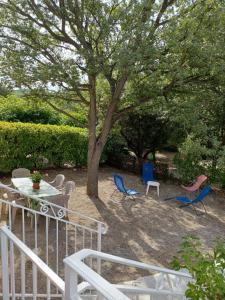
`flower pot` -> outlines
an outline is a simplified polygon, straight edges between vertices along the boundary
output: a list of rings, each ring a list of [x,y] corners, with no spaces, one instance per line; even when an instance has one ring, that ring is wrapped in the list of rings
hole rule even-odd
[[[33,189],[40,189],[40,182],[33,182]]]

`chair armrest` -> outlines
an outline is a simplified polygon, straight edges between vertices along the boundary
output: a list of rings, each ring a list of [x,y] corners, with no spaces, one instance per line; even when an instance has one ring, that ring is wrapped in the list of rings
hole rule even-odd
[[[55,180],[54,180],[47,183],[51,184],[55,182]]]

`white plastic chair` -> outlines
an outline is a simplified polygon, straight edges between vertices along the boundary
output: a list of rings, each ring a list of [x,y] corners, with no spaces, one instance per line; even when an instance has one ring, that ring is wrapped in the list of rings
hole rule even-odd
[[[3,199],[10,202],[15,202],[15,203],[20,205],[25,206],[26,201],[25,198],[23,198],[21,197],[19,191],[18,193],[15,191],[11,189],[9,185],[6,185],[2,183],[0,183],[0,188],[1,188],[7,191],[3,194]],[[18,208],[14,206],[12,206],[11,215],[11,220],[12,224],[14,224]],[[5,214],[6,204],[3,203],[2,206],[2,213]]]
[[[57,205],[63,208],[68,208],[68,203],[70,196],[68,195],[64,195],[63,194],[59,195],[53,196],[49,198],[48,199],[49,202]],[[53,206],[51,210],[50,208],[49,211],[48,210],[47,215],[59,217],[60,211],[61,209]],[[53,209],[54,211],[54,212],[52,211]]]
[[[75,189],[76,185],[75,187],[75,182],[73,181],[67,181],[64,186],[63,190],[63,194],[66,195],[70,196]]]
[[[31,175],[30,170],[29,170],[25,168],[17,168],[19,169],[14,169],[12,172],[12,178],[19,178],[30,177]]]
[[[65,178],[66,177],[62,174],[57,174],[54,180],[50,182],[48,182],[54,186],[54,187],[58,189],[62,189]]]

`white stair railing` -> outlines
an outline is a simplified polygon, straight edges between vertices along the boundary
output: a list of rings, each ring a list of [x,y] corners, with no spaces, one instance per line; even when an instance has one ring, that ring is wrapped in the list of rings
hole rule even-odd
[[[10,299],[15,300],[17,296],[23,299],[28,297],[33,299],[37,299],[37,297],[46,297],[48,300],[52,297],[63,297],[65,290],[65,284],[63,280],[50,268],[30,249],[9,230],[5,225],[0,228],[1,246],[1,252],[2,274],[2,286],[3,292],[2,294],[3,300],[8,300]],[[20,272],[21,276],[20,281],[20,293],[16,292],[16,279],[15,269],[17,268],[14,254],[16,249],[20,254]],[[32,264],[31,276],[29,281],[32,282],[32,292],[26,294],[25,267],[29,260]],[[46,294],[40,293],[38,291],[38,271],[40,271],[46,280],[46,286],[47,290]],[[51,283],[60,292],[55,295],[51,293],[50,287]]]
[[[112,284],[97,273],[86,264],[87,260],[91,259],[111,262],[154,272],[163,274],[166,276],[175,276],[182,279],[184,278],[188,281],[193,280],[189,274],[168,269],[118,257],[104,253],[88,249],[82,250],[64,259],[65,269],[65,282],[52,270],[30,249],[11,232],[5,225],[0,228],[1,248],[2,274],[3,290],[3,300],[15,300],[17,296],[21,299],[25,299],[28,297],[35,300],[39,297],[50,299],[59,298],[66,300],[82,300],[86,299],[101,300],[129,300],[127,299],[137,300],[170,299],[168,300],[186,299],[184,294],[186,290],[178,291],[169,288],[165,289],[153,288],[147,288],[129,285]],[[17,278],[15,272],[18,267],[20,268],[19,292],[17,292],[18,286]],[[15,259],[14,254],[16,250],[20,252],[20,265]],[[31,285],[32,291],[26,291],[26,284]],[[30,272],[30,275],[25,282],[25,272]],[[43,277],[46,288],[46,292],[43,292]],[[38,277],[38,272],[42,273],[42,277]],[[31,265],[25,266],[31,261]],[[41,280],[42,286],[38,285]],[[54,292],[58,290],[58,293]]]
[[[193,279],[189,274],[143,263],[127,259],[88,249],[84,249],[64,259],[65,269],[66,274],[65,279],[65,300],[77,299],[72,297],[73,295],[80,296],[82,300],[82,295],[85,296],[85,292],[91,293],[91,295],[97,295],[97,299],[118,300],[132,299],[136,300],[143,299],[147,299],[151,300],[153,296],[162,297],[156,299],[168,299],[170,300],[185,299],[185,291],[174,290],[173,287],[170,276],[175,276],[179,279],[185,279],[187,283]],[[160,289],[156,286],[155,288],[146,288],[129,285],[113,285],[103,278],[83,262],[89,258],[120,264],[130,267],[133,267],[145,270],[162,274],[167,278],[168,282],[169,288],[165,289]],[[78,284],[78,275],[83,279],[82,283]],[[142,298],[144,294],[146,298]],[[81,289],[83,291],[81,296]]]

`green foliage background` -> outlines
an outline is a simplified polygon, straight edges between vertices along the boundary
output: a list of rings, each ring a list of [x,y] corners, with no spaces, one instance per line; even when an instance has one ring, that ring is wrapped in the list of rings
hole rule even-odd
[[[23,123],[17,122],[18,123],[8,122],[0,122],[0,147],[1,151],[0,156],[0,170],[3,172],[7,172],[18,167],[23,167],[31,169],[33,168],[58,167],[62,166],[66,163],[78,166],[86,165],[87,153],[87,132],[85,129],[66,126],[47,125]]]
[[[42,124],[65,125],[73,126],[78,127],[86,127],[87,117],[84,111],[69,113],[75,118],[73,119],[63,114],[56,111],[47,104],[40,101],[38,102],[33,101],[33,99],[22,99],[12,94],[5,97],[0,97],[0,120],[3,121],[31,123]]]

